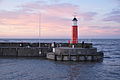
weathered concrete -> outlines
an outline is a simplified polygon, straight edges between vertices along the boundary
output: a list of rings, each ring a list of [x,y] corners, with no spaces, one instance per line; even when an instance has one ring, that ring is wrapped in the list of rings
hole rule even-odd
[[[9,43],[4,42],[0,42],[0,56],[19,56],[17,57],[21,56],[19,57],[24,56],[28,57],[26,56],[30,57],[39,56],[37,57],[42,56],[47,56],[45,55],[49,52],[52,52],[52,47],[53,49],[52,44],[53,43],[40,43],[40,45],[41,49],[39,50],[38,46],[39,46],[39,43],[29,43],[23,42],[25,43],[19,42],[20,43],[16,42],[7,42]],[[72,44],[66,43],[57,43],[53,46],[58,47],[72,47]],[[85,48],[87,46],[88,47],[92,47],[92,44],[90,43],[85,43]],[[81,47],[81,43],[77,43],[79,44],[74,44],[75,47]],[[39,52],[40,50],[41,52],[41,54],[39,54]]]
[[[4,42],[0,42],[0,47],[29,47],[27,46],[32,47],[38,47],[39,45],[39,43],[27,43],[23,42],[25,43],[19,43],[21,42],[17,43],[18,42],[14,43],[16,42],[10,42],[12,43],[8,42],[9,43]],[[57,43],[56,42],[55,47],[72,47],[73,44],[74,46],[79,48],[82,47],[82,43],[75,44],[63,43]],[[52,43],[40,43],[40,46],[43,47],[51,47]],[[92,43],[85,43],[84,46],[84,48],[91,48],[92,47]]]
[[[7,48],[3,47],[5,48],[0,48],[0,56],[7,56],[20,57],[45,57],[47,53],[52,51],[52,49],[50,48],[39,48],[33,47],[35,48],[31,47],[33,48],[18,47],[14,48],[9,47],[11,48]],[[41,55],[40,53],[41,50]]]
[[[2,55],[0,56],[17,56],[17,49],[15,48],[1,48],[2,52]]]
[[[55,52],[56,50],[55,54],[62,54],[60,53],[65,54],[93,54],[97,52],[97,48],[76,48],[62,47],[58,47],[60,48],[55,48]]]
[[[58,60],[65,61],[69,60],[76,61],[99,61],[103,59],[103,53],[99,52],[97,52],[97,48],[76,48],[62,47],[58,47],[60,48],[55,48],[55,53],[48,53],[47,56],[48,59]]]
[[[18,50],[18,55],[16,56],[23,57],[30,57],[39,56],[39,49],[33,48],[18,48],[17,52]]]
[[[3,56],[2,48],[0,48],[0,56]]]
[[[62,60],[67,60],[82,61],[89,61],[90,59],[90,61],[94,60],[92,61],[97,60],[95,61],[103,59],[103,53],[99,52],[97,52],[97,49],[92,47],[92,43],[84,43],[84,45],[80,43],[76,44],[62,43],[55,43],[53,47],[52,45],[54,44],[50,43],[40,43],[40,48],[38,47],[39,45],[39,43],[0,43],[0,56],[3,56],[1,57],[5,56],[6,58],[6,56],[10,57],[8,56],[17,57],[46,57],[46,55],[48,59],[59,60],[64,61]],[[75,48],[72,48],[73,44]],[[51,52],[53,51],[56,53]],[[52,49],[55,48],[55,50]]]

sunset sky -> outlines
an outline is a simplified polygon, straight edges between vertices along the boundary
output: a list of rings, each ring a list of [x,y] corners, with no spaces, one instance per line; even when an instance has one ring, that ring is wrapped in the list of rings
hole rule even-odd
[[[92,39],[93,38],[119,38],[120,40],[120,0],[0,0],[0,38],[38,38],[39,26],[39,16],[40,18],[41,26],[40,31],[41,35],[41,38],[68,38],[70,39],[71,38],[71,34],[72,24],[73,15],[76,14],[78,19],[79,33],[79,39],[88,38]]]

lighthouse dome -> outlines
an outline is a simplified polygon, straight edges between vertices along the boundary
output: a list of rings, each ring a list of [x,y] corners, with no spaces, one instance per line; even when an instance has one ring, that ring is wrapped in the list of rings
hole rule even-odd
[[[77,18],[74,17],[72,21],[78,21]]]

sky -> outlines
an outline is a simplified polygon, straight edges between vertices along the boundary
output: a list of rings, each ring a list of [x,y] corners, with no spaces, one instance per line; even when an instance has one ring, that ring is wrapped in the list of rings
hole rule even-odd
[[[60,39],[58,38],[65,39],[71,39],[72,31],[72,20],[75,14],[78,20],[78,33],[79,39],[84,39],[82,38],[89,39],[96,39],[100,38],[111,39],[120,39],[120,0],[0,0],[0,38],[38,38],[39,36],[39,25],[40,27],[40,38],[45,38],[45,39],[49,38]]]

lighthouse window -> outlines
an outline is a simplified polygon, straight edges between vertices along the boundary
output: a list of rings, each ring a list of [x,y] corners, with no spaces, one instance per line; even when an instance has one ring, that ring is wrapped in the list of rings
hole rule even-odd
[[[73,25],[77,25],[77,21],[73,21]]]

